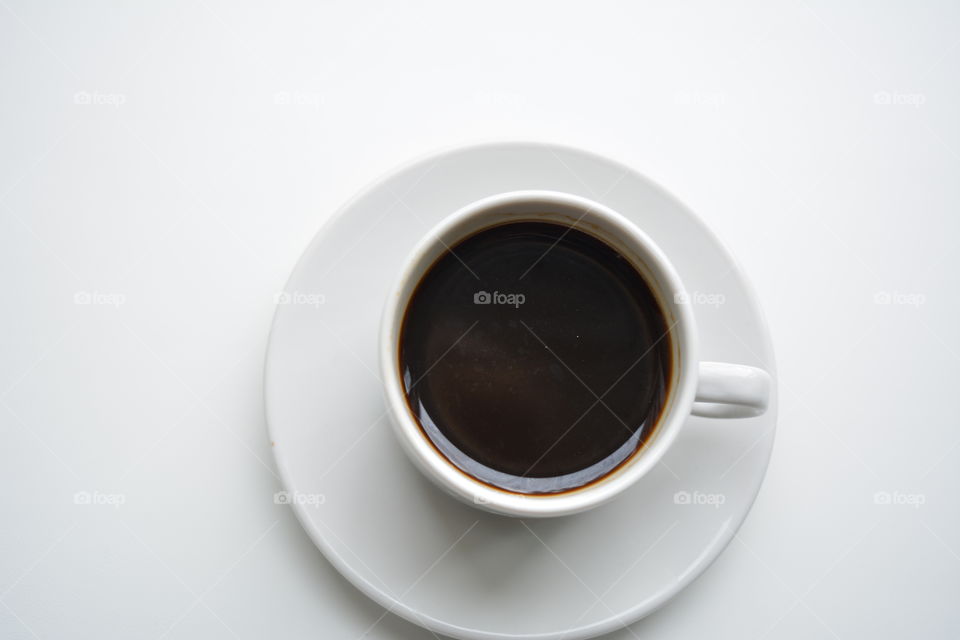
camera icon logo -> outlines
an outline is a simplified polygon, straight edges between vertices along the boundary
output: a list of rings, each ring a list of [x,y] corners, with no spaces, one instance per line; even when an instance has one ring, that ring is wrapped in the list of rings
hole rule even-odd
[[[479,291],[474,294],[474,304],[484,305],[491,304],[492,300],[492,297],[490,293],[486,291]]]

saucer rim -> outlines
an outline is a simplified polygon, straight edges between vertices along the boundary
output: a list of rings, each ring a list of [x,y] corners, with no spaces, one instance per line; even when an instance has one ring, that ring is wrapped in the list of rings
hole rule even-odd
[[[731,266],[730,272],[737,276],[745,298],[744,303],[753,309],[768,358],[763,364],[773,380],[772,399],[768,412],[772,412],[772,425],[769,431],[770,447],[744,513],[735,526],[722,531],[726,539],[703,558],[701,566],[652,596],[622,612],[583,626],[537,633],[512,634],[457,626],[424,614],[386,593],[354,570],[323,536],[308,516],[305,505],[294,502],[290,505],[297,520],[308,536],[334,568],[355,587],[385,610],[430,631],[466,640],[583,640],[618,631],[653,613],[704,574],[723,553],[751,512],[768,471],[777,429],[778,402],[776,364],[770,327],[755,288],[736,257],[718,235],[684,202],[658,182],[614,156],[599,153],[573,145],[533,139],[494,139],[479,142],[448,145],[422,153],[379,174],[338,207],[317,230],[298,258],[285,282],[283,290],[287,290],[308,257],[333,227],[361,201],[382,184],[414,167],[428,162],[437,163],[449,156],[492,149],[531,149],[574,153],[617,168],[643,181],[662,196],[687,213],[702,233],[707,234]],[[277,319],[282,307],[278,305],[274,309],[267,338],[263,369],[264,414],[268,437],[272,445],[277,440],[268,390]],[[280,447],[270,447],[284,490],[297,486]]]

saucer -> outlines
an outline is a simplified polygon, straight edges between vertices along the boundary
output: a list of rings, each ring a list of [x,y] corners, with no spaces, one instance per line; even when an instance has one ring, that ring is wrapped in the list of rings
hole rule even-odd
[[[699,576],[724,549],[746,517],[763,479],[773,445],[777,406],[775,387],[767,414],[755,418],[721,420],[691,416],[660,465],[612,502],[578,515],[540,520],[520,520],[486,513],[449,497],[424,478],[405,455],[390,428],[381,393],[377,362],[378,325],[386,291],[413,245],[440,220],[466,204],[496,193],[526,189],[556,190],[584,196],[606,205],[638,224],[669,257],[687,288],[696,318],[702,359],[762,366],[775,378],[771,340],[756,297],[734,260],[709,229],[681,203],[649,179],[620,164],[579,149],[519,141],[458,148],[415,161],[373,184],[343,207],[310,243],[278,300],[265,365],[266,412],[276,462],[295,515],[322,553],[350,582],[389,611],[433,631],[457,638],[586,638],[614,631],[652,612]]]

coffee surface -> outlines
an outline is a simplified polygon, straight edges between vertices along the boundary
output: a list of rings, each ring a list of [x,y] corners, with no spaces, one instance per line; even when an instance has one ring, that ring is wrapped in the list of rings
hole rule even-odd
[[[547,222],[518,222],[496,226],[471,235],[440,257],[423,276],[408,305],[401,330],[399,359],[408,403],[423,430],[441,453],[463,471],[489,484],[520,493],[550,493],[577,488],[609,473],[642,447],[654,428],[666,396],[670,375],[670,341],[664,315],[645,280],[617,251],[595,237],[571,227]]]

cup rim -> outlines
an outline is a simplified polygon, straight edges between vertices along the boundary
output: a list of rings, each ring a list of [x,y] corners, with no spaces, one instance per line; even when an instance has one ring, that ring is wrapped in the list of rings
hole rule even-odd
[[[607,502],[636,482],[657,465],[676,438],[692,406],[697,382],[698,345],[695,319],[689,305],[685,304],[686,292],[678,275],[662,250],[633,222],[606,206],[579,195],[547,190],[520,190],[491,195],[467,204],[445,218],[425,234],[406,258],[401,271],[388,292],[380,324],[379,359],[385,399],[391,423],[405,451],[422,472],[447,492],[484,510],[507,515],[533,517],[559,516],[580,512]],[[668,397],[657,423],[652,439],[617,468],[606,475],[584,486],[555,494],[522,494],[490,485],[467,474],[439,452],[423,431],[408,405],[400,374],[399,359],[399,332],[410,295],[431,265],[454,244],[485,227],[470,231],[449,242],[441,240],[468,222],[506,206],[532,203],[552,205],[583,211],[579,220],[599,221],[617,234],[602,238],[595,230],[576,227],[599,238],[627,256],[648,282],[672,323],[670,329],[674,358]],[[643,273],[645,268],[655,273]]]

